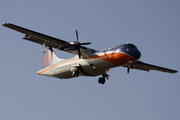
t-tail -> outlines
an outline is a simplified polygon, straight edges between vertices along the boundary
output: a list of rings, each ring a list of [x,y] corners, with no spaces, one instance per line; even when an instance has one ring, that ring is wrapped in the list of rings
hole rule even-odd
[[[43,64],[44,68],[51,66],[56,63],[62,60],[64,60],[59,58],[55,55],[55,54],[52,48],[52,47],[47,46],[43,44]]]

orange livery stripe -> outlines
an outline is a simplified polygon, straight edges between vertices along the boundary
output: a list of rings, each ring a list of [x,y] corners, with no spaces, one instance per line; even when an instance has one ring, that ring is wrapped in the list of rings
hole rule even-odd
[[[118,52],[116,53],[111,53],[100,55],[93,56],[84,58],[78,59],[71,61],[63,63],[56,65],[52,65],[54,66],[49,67],[38,72],[37,74],[40,74],[55,67],[62,65],[69,64],[82,59],[99,59],[104,60],[118,66],[125,64],[126,64],[130,61],[134,61],[138,60],[124,53],[120,53]]]

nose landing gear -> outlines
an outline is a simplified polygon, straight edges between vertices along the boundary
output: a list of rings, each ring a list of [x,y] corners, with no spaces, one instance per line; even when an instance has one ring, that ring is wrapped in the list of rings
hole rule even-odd
[[[102,78],[101,76],[98,80],[99,85],[100,84],[105,84],[105,82],[107,78],[109,81],[109,77],[111,77],[107,74],[102,74]],[[106,79],[105,79],[105,78],[106,78]]]

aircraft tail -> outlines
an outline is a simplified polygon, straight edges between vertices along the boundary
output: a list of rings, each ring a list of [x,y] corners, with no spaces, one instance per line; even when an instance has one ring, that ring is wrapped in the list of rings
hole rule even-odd
[[[55,54],[52,48],[52,47],[47,46],[43,44],[43,64],[44,68],[52,65],[58,62],[59,61],[64,60],[59,58],[55,55]]]

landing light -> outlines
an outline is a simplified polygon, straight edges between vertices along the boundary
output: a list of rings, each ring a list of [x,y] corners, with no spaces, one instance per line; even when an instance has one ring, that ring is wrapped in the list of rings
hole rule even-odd
[[[96,69],[96,66],[94,66],[93,69]]]

